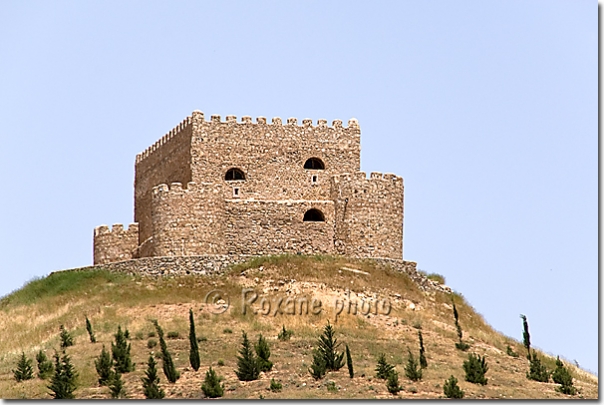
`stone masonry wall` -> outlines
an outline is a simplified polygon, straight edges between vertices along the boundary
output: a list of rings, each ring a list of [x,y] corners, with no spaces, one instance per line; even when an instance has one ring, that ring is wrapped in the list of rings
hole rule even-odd
[[[142,252],[149,251],[145,246],[145,241],[152,236],[151,211],[151,190],[160,184],[170,184],[175,181],[185,185],[192,180],[191,161],[191,147],[192,129],[191,120],[189,116],[177,126],[141,154],[137,155],[135,165],[135,220],[140,226],[140,244],[143,244]]]
[[[233,186],[240,187],[240,199],[271,200],[329,200],[330,184],[329,179],[332,175],[360,170],[360,129],[356,120],[350,120],[347,127],[342,127],[342,121],[336,119],[331,127],[327,125],[326,120],[319,120],[317,125],[313,126],[311,120],[305,118],[299,126],[295,118],[288,119],[283,125],[280,118],[273,118],[272,124],[267,123],[266,118],[260,117],[253,124],[251,117],[243,117],[241,122],[237,122],[236,117],[227,115],[226,122],[222,122],[220,116],[213,115],[209,122],[204,120],[203,112],[194,112],[191,119],[193,129],[192,152],[192,181],[201,182],[222,183],[230,186],[224,188],[224,199],[233,198]],[[240,168],[246,175],[245,181],[225,182],[225,173],[231,168]],[[304,170],[304,162],[313,157],[321,159],[325,165],[325,170]],[[317,175],[317,182],[312,185],[311,180],[313,175]]]
[[[224,233],[223,229],[225,224],[224,211],[225,202],[221,192],[222,185],[216,185],[205,183],[199,184],[190,181],[184,189],[180,183],[172,183],[169,187],[163,183],[152,190],[151,213],[153,228],[153,239],[149,244],[151,250],[142,256],[168,256],[214,254],[221,254],[225,252]]]
[[[332,178],[331,196],[335,203],[336,228],[335,247],[337,253],[352,257],[364,257],[402,259],[403,242],[403,179],[397,175],[373,172],[368,180],[364,172],[339,175]]]
[[[93,240],[93,264],[104,264],[112,262],[127,260],[136,257],[136,253],[138,242],[139,229],[138,224],[130,224],[126,230],[122,224],[113,224],[111,231],[107,225],[102,225],[95,228]]]
[[[226,243],[226,253],[231,254],[258,255],[273,255],[287,253],[320,254],[333,253],[334,209],[332,201],[293,201],[289,200],[271,201],[227,200],[226,209],[224,235]],[[319,209],[325,215],[325,222],[303,222],[304,213],[311,208]]]

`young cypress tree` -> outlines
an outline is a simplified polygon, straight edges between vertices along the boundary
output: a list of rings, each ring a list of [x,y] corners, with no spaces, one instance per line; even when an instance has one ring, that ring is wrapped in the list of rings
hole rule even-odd
[[[190,332],[189,330],[190,349],[189,358],[191,367],[196,371],[198,371],[200,364],[200,358],[197,339],[195,329],[194,318],[192,309],[190,309],[189,314]]]
[[[378,358],[378,360],[377,365],[375,370],[376,372],[376,377],[382,379],[387,379],[391,372],[394,370],[394,366],[390,364],[386,361],[385,353],[381,353]]]
[[[395,370],[392,370],[387,379],[386,385],[388,390],[390,394],[397,395],[403,388],[403,387],[399,385],[398,374]]]
[[[89,336],[91,343],[96,343],[96,338],[92,328],[92,326],[87,316],[86,317],[86,329],[89,335]]]
[[[308,368],[309,372],[316,381],[324,377],[326,373],[326,367],[325,360],[323,356],[316,348],[313,352],[313,361],[309,369]]]
[[[468,354],[468,360],[464,361],[463,365],[466,375],[465,377],[466,381],[482,385],[486,385],[488,380],[485,377],[486,372],[488,371],[488,366],[485,357],[481,357],[472,353]]]
[[[458,381],[452,374],[449,379],[444,382],[443,388],[444,394],[447,398],[460,399],[464,397],[464,393],[458,385]]]
[[[455,324],[459,341],[460,342],[456,343],[456,348],[460,350],[464,351],[468,350],[470,346],[462,340],[463,335],[461,327],[459,323],[459,315],[454,302],[452,302],[454,314],[455,322]]]
[[[346,361],[349,373],[350,378],[354,378],[354,372],[352,359],[348,345],[346,344],[345,348],[346,350]]]
[[[423,337],[421,331],[418,331],[419,340],[420,346],[419,356],[420,366],[422,369],[427,368],[428,365],[427,360],[425,356],[425,350],[423,342]]]
[[[269,360],[271,352],[270,353],[270,348],[266,339],[260,334],[258,342],[255,346],[255,350],[260,369],[260,370],[264,372],[272,370],[273,363]]]
[[[55,399],[74,399],[75,397],[73,393],[77,387],[76,382],[78,375],[74,368],[68,355],[64,352],[61,358],[57,352],[54,356],[55,360],[54,372],[51,383],[48,387],[52,392],[51,395]]]
[[[215,398],[222,397],[224,393],[224,387],[220,383],[220,379],[214,370],[213,370],[211,365],[209,369],[206,373],[204,381],[202,386],[202,390],[205,396],[209,398]]]
[[[50,361],[42,350],[37,353],[36,358],[38,369],[38,377],[41,379],[46,379],[53,374],[54,368],[52,361]]]
[[[127,341],[125,335],[122,331],[120,326],[118,326],[118,332],[114,335],[115,339],[115,345],[112,341],[111,351],[116,371],[120,373],[126,373],[134,371],[134,364],[132,363],[130,354],[131,346]]]
[[[103,386],[107,386],[112,376],[112,362],[111,358],[104,345],[103,344],[101,353],[99,357],[95,361],[95,366],[99,379],[98,378],[99,385]]]
[[[526,373],[527,378],[535,381],[542,382],[549,382],[550,373],[547,368],[544,364],[542,364],[535,351],[533,350],[529,357],[530,365],[529,372]]]
[[[33,379],[33,373],[32,360],[27,358],[23,351],[22,354],[17,363],[17,368],[13,370],[14,377],[17,382],[20,382],[26,380]]]
[[[340,345],[335,337],[335,331],[329,322],[325,327],[323,333],[319,338],[318,345],[318,350],[323,356],[328,371],[338,371],[344,364],[343,356],[344,358],[344,352],[340,353],[336,350]]]
[[[245,331],[243,331],[243,338],[237,359],[238,367],[235,372],[239,380],[244,381],[250,381],[258,379],[260,371],[259,363],[255,355],[251,344],[248,339]]]
[[[527,358],[531,361],[530,345],[531,347],[529,329],[527,318],[525,315],[521,314],[520,317],[522,318],[523,322],[523,343],[525,347],[527,350]]]
[[[552,374],[552,378],[554,382],[561,385],[556,389],[560,392],[567,395],[576,395],[576,389],[573,385],[573,380],[572,376],[569,371],[565,367],[561,360],[557,356],[556,364],[556,368]]]
[[[69,332],[64,328],[64,325],[60,325],[60,330],[61,348],[64,349],[69,346],[73,346],[74,342],[73,343],[73,338]]]
[[[153,323],[156,329],[159,339],[160,346],[161,350],[162,358],[163,365],[162,366],[164,373],[166,377],[170,383],[174,383],[180,378],[180,373],[176,369],[171,356],[167,348],[166,342],[165,342],[163,330],[158,323],[157,320],[152,320]]]
[[[112,374],[112,375],[108,385],[110,389],[111,398],[114,399],[126,398],[126,392],[124,386],[123,380],[121,378],[121,374],[116,368]]]
[[[422,370],[417,361],[414,357],[408,348],[409,359],[408,357],[408,362],[405,368],[405,373],[407,377],[413,381],[418,381],[422,379]]]
[[[147,399],[162,399],[166,396],[164,390],[159,387],[159,377],[157,374],[156,362],[151,354],[149,357],[147,369],[145,373],[146,377],[141,379],[143,383],[144,394]]]

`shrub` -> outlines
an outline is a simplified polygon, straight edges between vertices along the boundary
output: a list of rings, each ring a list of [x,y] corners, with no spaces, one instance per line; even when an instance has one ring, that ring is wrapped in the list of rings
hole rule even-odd
[[[124,332],[124,336],[126,339],[130,339],[130,334],[128,329],[126,328]]]
[[[405,368],[405,373],[408,378],[413,381],[418,381],[422,379],[422,370],[417,361],[412,354],[410,350],[408,350],[409,356],[407,364]]]
[[[42,350],[37,353],[36,358],[38,369],[38,377],[41,379],[46,379],[50,377],[53,373],[54,369],[52,361],[50,361]]]
[[[550,373],[544,364],[543,365],[534,350],[530,356],[530,368],[526,375],[528,379],[540,382],[549,382]]]
[[[472,353],[468,354],[468,360],[464,361],[463,365],[466,375],[465,377],[466,381],[478,384],[485,385],[487,384],[487,380],[485,377],[486,372],[488,371],[488,366],[485,357],[481,357]]]
[[[217,365],[220,366],[224,366],[225,364],[224,360],[222,359],[220,359],[217,361]]]
[[[205,396],[211,398],[215,398],[222,397],[224,393],[224,385],[220,385],[220,379],[212,368],[211,365],[209,369],[206,373],[204,381],[202,386],[202,390]]]
[[[55,352],[54,356],[55,360],[54,372],[51,383],[48,387],[52,392],[51,395],[54,399],[74,399],[73,393],[77,387],[76,381],[78,375],[74,368],[68,355],[64,351],[62,356]]]
[[[142,331],[138,331],[135,335],[135,339],[138,340],[143,340],[144,338],[144,333]]]
[[[569,371],[564,365],[561,360],[557,356],[556,364],[556,368],[552,374],[552,378],[554,382],[561,385],[556,389],[560,392],[567,395],[576,395],[576,389],[573,385],[573,380],[572,376]]]
[[[452,374],[449,379],[445,381],[444,386],[443,384],[444,395],[448,398],[460,399],[464,397],[464,393],[458,385],[457,386],[458,381]]]
[[[112,375],[112,371],[111,369],[112,365],[112,361],[109,354],[106,350],[103,344],[101,353],[99,357],[95,361],[95,366],[99,379],[98,378],[99,385],[104,386],[108,385]]]
[[[74,342],[73,343],[73,338],[69,332],[65,329],[63,325],[60,325],[60,330],[61,348],[64,349],[69,346],[73,346]]]
[[[126,398],[126,394],[123,382],[121,378],[121,373],[116,369],[111,378],[108,385],[110,389],[111,397],[113,399]]]
[[[284,325],[283,325],[281,330],[278,335],[278,339],[282,341],[285,341],[290,339],[293,334],[293,331],[291,330],[286,329]]]
[[[86,316],[85,322],[86,320],[86,329],[89,335],[90,341],[92,343],[96,343],[96,338],[92,328],[92,326],[87,316]]]
[[[170,383],[174,383],[180,378],[180,373],[176,369],[172,359],[171,355],[168,350],[166,343],[164,339],[163,329],[159,325],[157,320],[153,320],[152,322],[154,325],[159,338],[159,342],[161,350],[162,366],[165,375],[167,379]]]
[[[403,387],[399,385],[398,374],[395,370],[392,370],[388,376],[386,384],[389,393],[396,395],[403,389]]]
[[[326,373],[326,365],[325,360],[322,354],[317,350],[313,350],[313,361],[309,369],[309,371],[313,378],[316,380],[323,378]]]
[[[17,363],[17,368],[13,370],[14,377],[17,382],[21,382],[21,381],[33,379],[34,375],[33,374],[32,360],[27,358],[23,351],[22,354]]]
[[[463,351],[467,351],[470,347],[470,345],[464,342],[457,342],[455,345],[455,347],[459,350]]]
[[[232,329],[228,328],[224,328],[223,331],[223,333],[228,334],[232,334],[232,332],[233,334]]]
[[[334,381],[328,381],[326,384],[327,390],[330,392],[337,392],[338,390],[338,389]]]
[[[415,323],[414,321],[413,327],[418,330],[421,330],[422,328],[421,322],[417,321]]]
[[[157,341],[154,339],[149,339],[147,343],[147,347],[150,349],[151,349],[157,346]]]
[[[257,356],[257,360],[259,364],[260,371],[264,371],[264,372],[272,370],[273,363],[269,360],[270,354],[270,348],[265,338],[260,334],[258,342],[255,346],[255,351]]]
[[[281,383],[274,380],[274,378],[271,378],[270,385],[270,387],[269,387],[272,392],[280,392],[282,389],[282,385]]]
[[[506,350],[507,354],[512,357],[516,357],[515,358],[519,357],[519,354],[513,351],[513,349],[508,345],[507,344]]]
[[[376,372],[376,377],[382,379],[386,380],[390,374],[394,370],[394,366],[390,364],[386,361],[385,353],[381,353],[378,358],[378,360],[377,365],[375,370]]]
[[[179,332],[177,331],[169,331],[167,334],[167,338],[170,339],[178,339],[179,337]]]
[[[166,396],[164,390],[160,388],[159,383],[159,377],[157,373],[156,363],[152,355],[150,355],[148,361],[148,365],[147,369],[145,373],[146,377],[141,379],[143,383],[144,394],[147,399],[162,399]]]
[[[131,348],[131,344],[127,342],[125,333],[122,331],[120,326],[118,326],[118,331],[114,336],[115,340],[115,344],[112,342],[111,350],[115,368],[116,372],[122,373],[126,373],[130,372],[134,370],[134,365],[132,362],[130,354]]]
[[[198,371],[200,364],[200,358],[198,346],[198,342],[196,336],[194,319],[193,312],[190,308],[189,315],[189,322],[190,326],[189,335],[190,348],[189,357],[191,367],[196,371]]]
[[[338,371],[344,364],[343,356],[344,358],[344,352],[340,353],[336,350],[340,345],[335,337],[335,331],[328,321],[328,323],[325,327],[323,333],[319,338],[318,345],[318,350],[324,358],[327,371]]]
[[[250,381],[258,379],[260,371],[259,363],[255,355],[251,344],[248,339],[245,330],[242,337],[243,338],[237,359],[238,367],[235,372],[239,380],[244,381]]]
[[[345,347],[346,351],[346,360],[347,366],[349,373],[350,378],[353,378],[354,376],[354,372],[352,360],[349,348],[347,344],[346,345]]]
[[[440,284],[445,284],[445,280],[444,276],[441,275],[436,273],[433,273],[429,274],[425,277]]]
[[[203,336],[199,337],[197,339],[198,342],[206,342],[208,340],[207,337]]]
[[[420,346],[419,356],[420,366],[423,370],[423,368],[427,368],[428,365],[427,360],[425,356],[425,350],[423,342],[423,337],[421,331],[418,331],[419,342]]]
[[[148,332],[147,336],[148,338],[152,338],[156,336],[156,335],[155,331],[152,331]]]

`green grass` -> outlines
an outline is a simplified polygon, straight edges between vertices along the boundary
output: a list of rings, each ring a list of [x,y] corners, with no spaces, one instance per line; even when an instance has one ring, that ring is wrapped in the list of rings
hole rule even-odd
[[[44,278],[37,278],[30,281],[21,288],[0,299],[0,310],[10,306],[37,304],[43,299],[69,294],[80,294],[84,292],[92,292],[100,285],[125,281],[132,278],[123,274],[114,273],[104,270],[96,270],[92,271],[65,271],[53,273]]]

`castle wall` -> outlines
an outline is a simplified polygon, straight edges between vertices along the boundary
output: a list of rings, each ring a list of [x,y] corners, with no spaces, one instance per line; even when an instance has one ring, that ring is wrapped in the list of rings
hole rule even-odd
[[[397,175],[373,172],[368,180],[364,172],[334,176],[331,183],[331,197],[335,203],[335,216],[336,220],[335,239],[335,249],[337,253],[348,256],[355,257],[402,259],[403,243],[403,179]]]
[[[152,189],[151,211],[153,239],[141,248],[141,256],[167,256],[213,254],[222,254],[224,250],[224,207],[225,203],[222,197],[222,186],[205,183],[199,184],[190,181],[184,189],[180,183],[172,183],[169,188],[165,183]]]
[[[219,116],[213,115],[210,121],[205,121],[202,112],[194,112],[192,118],[194,129],[192,145],[192,179],[197,182],[204,181],[221,183],[227,185],[224,189],[224,199],[233,198],[233,187],[239,187],[240,198],[260,200],[329,200],[330,186],[329,178],[337,173],[360,171],[360,129],[356,120],[350,120],[347,127],[343,127],[341,120],[336,120],[328,127],[326,120],[319,120],[317,125],[313,125],[311,120],[304,119],[300,126],[295,118],[288,119],[283,125],[280,118],[273,118],[271,125],[261,116],[253,123],[251,117],[243,117],[239,123],[234,116],[226,116],[226,122],[222,122]],[[224,181],[225,172],[234,167],[241,169],[245,173],[246,181]],[[325,170],[312,170],[304,169],[304,163],[311,157],[319,158],[325,163]],[[311,184],[313,175],[317,176],[316,184]]]
[[[295,254],[324,254],[333,253],[334,211],[333,201],[293,201],[289,200],[271,201],[227,200],[225,208],[225,221],[224,234],[226,245],[226,253],[230,255],[271,255],[288,253]],[[305,212],[312,208],[320,210],[325,215],[325,222],[303,222]]]
[[[148,250],[147,241],[152,235],[151,210],[151,192],[154,187],[160,184],[170,184],[177,181],[185,185],[192,180],[191,161],[191,147],[192,127],[191,118],[188,117],[154,144],[136,157],[135,170],[135,194],[134,198],[135,212],[135,220],[140,226],[140,239],[139,243],[143,245],[142,250]]]
[[[138,224],[131,224],[125,230],[122,224],[113,224],[111,231],[108,226],[102,225],[95,228],[93,239],[93,264],[104,264],[112,262],[127,260],[136,257],[136,251],[138,244],[139,229]]]

